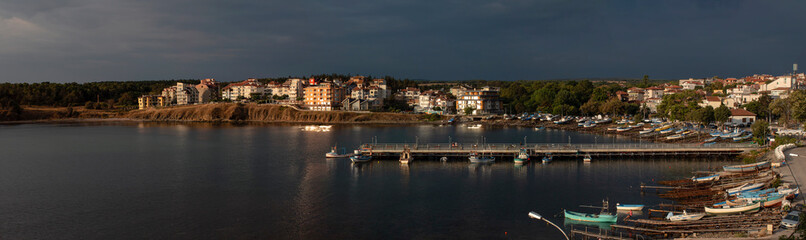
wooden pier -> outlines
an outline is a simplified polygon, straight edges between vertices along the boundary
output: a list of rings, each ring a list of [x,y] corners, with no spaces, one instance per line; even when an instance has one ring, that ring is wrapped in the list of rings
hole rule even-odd
[[[551,155],[557,157],[581,157],[588,154],[596,159],[602,157],[633,157],[672,156],[709,157],[720,156],[732,156],[758,149],[756,144],[738,143],[723,143],[706,146],[699,144],[667,144],[657,143],[635,144],[538,144],[502,143],[481,144],[467,143],[441,143],[417,144],[395,143],[369,143],[361,145],[359,151],[363,154],[371,154],[375,157],[386,158],[397,158],[407,147],[414,158],[434,158],[447,157],[452,158],[468,156],[472,151],[480,154],[502,158],[513,158],[521,148],[525,148],[532,157]]]

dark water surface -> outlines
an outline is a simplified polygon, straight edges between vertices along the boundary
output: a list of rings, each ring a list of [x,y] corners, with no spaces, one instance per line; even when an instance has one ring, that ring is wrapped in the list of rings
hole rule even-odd
[[[528,218],[528,211],[535,211],[562,226],[561,210],[592,211],[577,206],[584,204],[598,205],[606,197],[610,202],[656,204],[662,201],[653,194],[642,195],[638,189],[640,182],[690,176],[691,171],[717,167],[726,163],[720,160],[633,159],[629,160],[596,160],[587,166],[580,161],[559,160],[547,165],[531,163],[520,168],[506,162],[478,166],[463,162],[437,162],[415,161],[409,167],[394,161],[377,161],[355,166],[346,159],[325,160],[324,155],[334,143],[351,149],[377,135],[378,142],[447,143],[449,135],[455,141],[474,142],[484,135],[488,142],[520,142],[525,135],[530,143],[567,143],[569,135],[574,143],[600,143],[627,142],[631,140],[556,131],[534,131],[528,128],[468,129],[464,127],[408,126],[334,126],[331,132],[303,132],[298,125],[247,125],[116,123],[112,124],[48,124],[0,125],[0,239],[187,239],[212,238],[315,239],[561,239],[560,232],[545,223]]]

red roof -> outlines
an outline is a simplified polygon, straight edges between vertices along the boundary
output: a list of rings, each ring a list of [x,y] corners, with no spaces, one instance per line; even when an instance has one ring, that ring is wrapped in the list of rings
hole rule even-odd
[[[683,87],[675,85],[671,85],[666,87],[666,88],[679,89]]]
[[[647,90],[664,90],[662,88],[658,87],[651,87],[647,88]]]
[[[619,95],[626,95],[629,94],[623,91],[618,91],[614,94]]]
[[[721,99],[719,97],[715,96],[707,96],[704,98],[708,101],[715,102],[721,102]]]
[[[771,89],[774,90],[790,90],[790,88],[784,87],[778,87],[780,88]]]
[[[755,116],[757,115],[753,113],[744,109],[730,109],[731,111],[731,115],[734,116]]]

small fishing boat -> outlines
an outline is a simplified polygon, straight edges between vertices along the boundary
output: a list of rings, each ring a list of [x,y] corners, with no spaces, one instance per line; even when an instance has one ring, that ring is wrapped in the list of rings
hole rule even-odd
[[[719,136],[715,136],[710,138],[709,138],[703,141],[706,143],[711,142],[713,142],[719,139]]]
[[[710,146],[716,144],[716,142],[707,142],[709,143],[704,143],[703,146]]]
[[[654,128],[651,128],[651,129],[639,131],[639,134],[646,134],[650,133],[654,131]]]
[[[760,189],[766,184],[763,183],[746,183],[742,185],[734,188],[727,189],[726,191],[730,197],[731,196],[738,195],[744,192],[752,191]]]
[[[594,121],[595,124],[600,124],[612,122],[612,119],[610,118],[606,118],[602,119]]]
[[[667,135],[666,140],[674,140],[681,139],[685,137],[685,135],[681,134],[676,134],[674,135],[668,136]]]
[[[671,133],[675,130],[673,128],[670,128],[660,131],[660,134],[666,134]]]
[[[714,137],[718,137],[722,135],[722,133],[720,132],[713,132],[709,134],[710,136]]]
[[[757,202],[761,202],[763,207],[768,208],[777,206],[781,204],[786,198],[786,197],[787,196],[776,193],[772,193],[760,200],[756,201]]]
[[[720,179],[720,175],[719,174],[715,174],[715,175],[708,176],[696,178],[697,177],[692,177],[692,181],[695,182],[705,182],[716,181]]]
[[[610,131],[617,131],[618,128],[619,130],[619,127],[609,127],[605,130]]]
[[[586,154],[583,159],[583,162],[586,163],[590,163],[592,160],[592,156],[591,158],[590,154]]]
[[[749,164],[723,166],[723,170],[727,172],[749,172],[756,171],[769,168],[770,166],[770,162],[768,161],[763,161],[765,162],[760,162]]]
[[[407,147],[405,147],[399,159],[399,162],[403,164],[407,164],[414,160],[410,153],[410,149]]]
[[[618,132],[623,132],[628,131],[632,129],[633,128],[628,126],[626,127],[620,127],[615,130]]]
[[[788,198],[792,198],[798,195],[799,193],[799,189],[797,188],[787,188],[779,187],[778,191],[776,192],[782,195],[784,195]]]
[[[733,140],[734,142],[738,142],[746,140],[752,137],[754,135],[750,134],[747,134],[747,135],[739,137],[734,137]]]
[[[482,125],[480,124],[473,124],[475,125],[470,125],[466,128],[473,129],[477,129],[481,128]]]
[[[345,148],[340,149],[343,151],[339,152],[337,146],[334,146],[331,150],[331,151],[325,154],[326,156],[326,158],[343,158],[352,156],[354,154],[348,153],[347,153]]]
[[[569,219],[578,221],[591,222],[595,222],[616,223],[617,221],[617,216],[609,214],[589,214],[570,211],[564,209],[564,216]]]
[[[475,152],[471,152],[469,157],[469,161],[472,163],[493,163],[495,160],[495,158],[490,156],[482,156]]]
[[[356,154],[358,155],[351,156],[350,159],[352,162],[357,163],[361,163],[368,162],[372,160],[372,156],[370,155],[366,155]]]
[[[565,124],[571,121],[571,119],[567,118],[563,117],[565,118],[561,118],[560,120],[554,121],[554,124]]]
[[[617,203],[616,206],[617,210],[620,211],[640,211],[643,209],[644,205],[634,204],[623,204]]]
[[[514,159],[514,163],[517,164],[523,164],[529,161],[529,155],[526,149],[525,148],[521,148],[518,154]]]
[[[442,162],[447,162],[448,160],[448,158],[446,157],[441,157],[440,160]]]
[[[684,210],[682,214],[678,215],[674,215],[671,211],[667,214],[666,219],[672,221],[672,222],[683,221],[692,221],[702,219],[706,214],[707,213],[702,213],[690,214],[688,213]]]
[[[535,127],[534,130],[539,131],[539,130],[543,130],[546,128],[543,126],[539,126],[541,127]]]
[[[597,124],[595,123],[590,123],[586,124],[582,127],[585,128],[589,128],[596,127]]]
[[[542,158],[542,163],[545,164],[550,163],[552,161],[553,157],[549,154],[548,154]]]
[[[668,130],[672,128],[672,125],[666,125],[655,129],[655,131],[661,132],[664,131]],[[671,132],[670,130],[669,132]]]
[[[761,206],[760,201],[755,203],[746,203],[742,205],[734,206],[727,205],[723,205],[720,207],[704,207],[706,213],[716,215],[729,214],[746,213],[755,212],[759,210]]]

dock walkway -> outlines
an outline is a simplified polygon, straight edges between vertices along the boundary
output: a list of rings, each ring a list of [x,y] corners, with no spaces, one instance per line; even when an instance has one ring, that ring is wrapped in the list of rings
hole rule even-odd
[[[629,156],[699,156],[703,157],[714,156],[732,156],[758,149],[756,144],[738,143],[723,143],[706,146],[699,144],[660,144],[656,143],[644,144],[531,144],[523,145],[519,143],[493,143],[489,144],[447,143],[412,144],[398,143],[368,143],[362,144],[359,151],[364,154],[371,154],[380,157],[392,157],[399,156],[406,147],[410,149],[413,157],[464,157],[472,152],[499,157],[514,157],[521,148],[526,148],[531,156],[541,156],[550,155],[560,157],[580,157],[588,154],[593,157],[612,156],[624,157]]]

